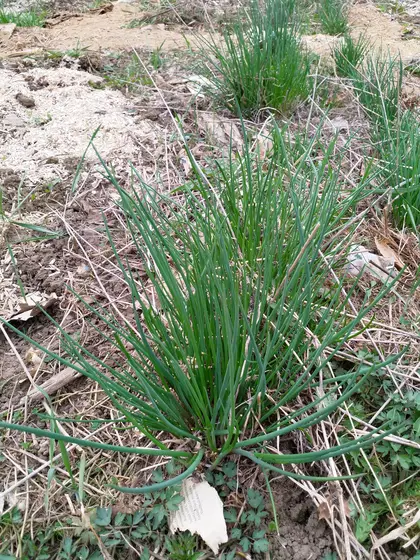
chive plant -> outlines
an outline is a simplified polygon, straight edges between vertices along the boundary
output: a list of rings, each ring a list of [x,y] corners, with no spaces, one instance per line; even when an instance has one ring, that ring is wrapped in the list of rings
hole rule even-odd
[[[409,227],[416,231],[420,225],[420,125],[417,116],[410,111],[405,111],[398,119],[384,127],[378,127],[375,135],[380,156],[378,165],[381,170],[381,174],[387,185],[392,188],[392,214],[397,227]]]
[[[317,11],[318,18],[320,23],[322,32],[331,35],[340,35],[346,33],[348,30],[348,2],[345,0],[319,0]]]
[[[371,133],[377,153],[378,167],[382,179],[387,188],[391,187],[391,193],[392,213],[395,224],[399,227],[407,226],[416,231],[420,225],[420,127],[418,115],[410,110],[403,111],[400,105],[403,71],[401,57],[382,56],[376,57],[368,57],[365,69],[358,71],[353,71],[354,86],[358,96],[371,122]]]
[[[346,35],[343,39],[333,50],[333,56],[335,63],[336,71],[337,75],[344,77],[351,77],[362,62],[370,48],[370,42],[364,35],[360,35],[356,41],[350,35]]]
[[[403,67],[400,56],[394,57],[389,54],[381,54],[378,56],[368,56],[362,69],[354,71],[351,76],[353,80],[354,90],[365,110],[369,118],[376,124],[382,127],[387,127],[394,121],[398,114],[399,110],[399,103],[402,85]]]
[[[340,160],[334,139],[326,148],[320,144],[321,127],[311,138],[291,137],[285,132],[275,131],[273,153],[269,161],[260,162],[246,143],[242,157],[233,156],[206,177],[197,167],[194,183],[183,189],[184,203],[146,187],[137,173],[138,184],[131,192],[122,188],[111,171],[105,167],[107,177],[119,192],[121,208],[133,243],[143,263],[149,289],[152,285],[154,297],[120,255],[109,233],[109,241],[131,294],[134,321],[124,323],[98,306],[85,304],[93,315],[104,323],[103,338],[119,352],[118,367],[97,357],[59,326],[67,354],[61,357],[31,341],[48,354],[100,384],[128,426],[138,428],[155,445],[151,448],[122,448],[98,442],[86,441],[30,427],[0,422],[0,427],[18,429],[64,441],[123,452],[174,457],[184,464],[184,472],[172,479],[146,488],[118,488],[131,493],[152,491],[178,482],[193,472],[204,459],[215,466],[228,455],[241,455],[266,469],[297,478],[325,480],[322,471],[308,477],[286,469],[286,465],[317,462],[368,446],[385,435],[375,433],[325,449],[279,455],[270,452],[265,445],[298,430],[311,443],[310,431],[357,392],[369,374],[380,371],[385,365],[378,357],[370,364],[354,354],[346,372],[335,375],[334,363],[349,340],[364,327],[361,322],[388,288],[384,287],[375,300],[366,300],[356,315],[346,313],[348,299],[356,287],[357,279],[345,295],[330,270],[342,276],[347,242],[337,234],[371,186],[365,177],[359,187],[348,191],[339,176]],[[157,435],[162,431],[186,442],[181,448],[160,442]]]
[[[301,44],[298,20],[296,16],[295,0],[265,0],[262,5],[258,0],[253,0],[245,19],[237,23],[230,29],[224,31],[222,39],[214,37],[209,40],[203,39],[202,55],[211,71],[212,92],[224,106],[233,112],[239,112],[244,117],[254,119],[261,112],[272,109],[283,112],[291,109],[299,99],[305,98],[308,93],[308,76],[310,68],[310,58]]]

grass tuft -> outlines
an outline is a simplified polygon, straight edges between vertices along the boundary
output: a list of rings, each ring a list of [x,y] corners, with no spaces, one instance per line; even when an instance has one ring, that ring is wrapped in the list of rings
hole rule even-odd
[[[392,187],[392,212],[395,223],[399,227],[409,227],[417,231],[420,225],[420,126],[417,116],[410,111],[406,111],[391,125],[377,131],[376,136],[379,140],[377,145],[380,153],[379,167],[382,171],[382,175],[387,185]]]
[[[366,55],[370,48],[370,42],[364,35],[360,35],[358,39],[354,40],[350,35],[346,35],[340,44],[334,48],[333,53],[337,75],[344,77],[351,77],[356,69],[363,63]]]
[[[308,77],[310,66],[310,60],[300,41],[299,27],[295,14],[295,0],[266,0],[262,6],[255,0],[251,5],[248,16],[249,21],[242,21],[234,25],[231,31],[225,30],[221,45],[219,39],[204,40],[203,57],[212,71],[211,81],[213,85],[213,92],[222,104],[233,112],[240,112],[244,117],[254,119],[261,111],[272,109],[282,112],[290,110],[299,99],[305,98],[308,92]]]
[[[366,58],[366,62],[362,70],[355,70],[352,77],[355,91],[359,99],[371,121],[383,127],[386,127],[395,120],[399,112],[399,104],[402,84],[403,68],[402,62],[399,56],[394,57],[390,54],[386,55],[382,54],[378,56],[370,56]]]
[[[389,56],[369,57],[363,71],[350,71],[354,77],[354,87],[360,100],[372,123],[372,137],[378,153],[378,167],[385,186],[392,189],[390,197],[392,205],[392,213],[395,224],[399,227],[409,227],[417,231],[420,225],[420,127],[418,115],[408,110],[403,113],[400,107],[400,101],[403,71],[401,58]]]
[[[321,27],[322,32],[331,35],[338,35],[345,34],[348,30],[348,3],[344,0],[319,0],[317,12],[318,17]]]
[[[109,241],[131,294],[134,321],[131,325],[101,308],[85,304],[102,324],[103,339],[118,353],[118,365],[100,360],[59,325],[67,357],[59,356],[42,347],[45,352],[97,382],[121,414],[128,427],[136,427],[159,448],[120,448],[122,452],[177,457],[185,471],[174,478],[145,488],[118,488],[131,493],[151,492],[179,482],[191,474],[206,457],[215,466],[228,455],[241,455],[265,469],[296,478],[306,477],[286,469],[287,465],[323,461],[372,444],[373,434],[323,449],[279,455],[266,451],[266,443],[297,430],[312,442],[310,431],[357,392],[368,376],[399,356],[367,363],[354,352],[352,365],[344,373],[334,374],[333,360],[357,332],[363,329],[362,320],[389,287],[383,287],[375,300],[366,299],[359,312],[351,316],[346,313],[347,301],[331,270],[343,271],[347,246],[334,234],[352,214],[358,201],[365,197],[370,185],[363,179],[359,187],[348,192],[340,175],[340,155],[332,166],[336,138],[325,149],[321,148],[322,125],[311,139],[276,130],[270,162],[260,162],[247,143],[241,159],[234,155],[206,178],[198,169],[194,185],[184,189],[185,204],[162,195],[145,186],[134,169],[139,183],[131,193],[123,189],[104,163],[106,175],[118,191],[128,231],[144,267],[146,279],[139,277],[119,255],[110,235]],[[161,431],[186,441],[181,451],[171,449],[156,440]],[[62,441],[81,442],[59,434],[21,426],[13,427]],[[118,450],[118,446],[82,441],[81,445]],[[325,480],[323,471],[306,479]],[[10,428],[10,424],[0,422],[0,426]]]
[[[29,10],[21,12],[15,12],[9,11],[0,6],[0,24],[4,24],[13,23],[18,27],[42,27],[45,25],[46,13],[43,11],[37,10],[33,8]]]

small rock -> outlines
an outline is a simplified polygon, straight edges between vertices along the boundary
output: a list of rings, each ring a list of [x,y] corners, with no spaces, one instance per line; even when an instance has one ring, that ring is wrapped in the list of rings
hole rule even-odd
[[[22,127],[26,124],[22,118],[15,114],[9,114],[4,117],[3,121],[2,121],[5,126],[16,127]]]
[[[17,101],[22,105],[27,108],[31,108],[35,107],[35,101],[32,97],[24,95],[25,94],[18,93],[16,96]]]

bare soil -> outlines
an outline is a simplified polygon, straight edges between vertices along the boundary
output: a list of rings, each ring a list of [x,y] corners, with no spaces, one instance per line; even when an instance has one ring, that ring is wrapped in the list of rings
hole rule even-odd
[[[388,13],[379,11],[375,4],[368,2],[362,2],[352,5],[349,15],[349,20],[351,35],[356,38],[362,34],[364,34],[378,50],[395,55],[400,54],[402,59],[406,63],[420,55],[420,46],[418,38],[416,36],[416,24],[412,24],[413,30],[410,34],[406,32],[406,28],[398,18]],[[304,39],[309,49],[323,56],[329,56],[332,48],[340,39],[329,35],[317,34],[315,35],[307,35]]]
[[[327,554],[332,553],[334,549],[332,533],[325,520],[319,519],[319,515],[312,499],[292,481],[287,479],[281,479],[272,485],[279,518],[279,534],[274,534],[270,539],[272,560],[296,560],[321,559]]]
[[[56,50],[65,51],[76,47],[99,51],[144,48],[152,50],[161,46],[165,50],[186,48],[186,37],[190,42],[195,39],[189,33],[184,37],[181,24],[170,29],[163,24],[152,24],[129,28],[129,24],[134,20],[147,16],[147,12],[140,10],[138,4],[115,3],[111,5],[111,11],[88,13],[84,14],[76,13],[63,21],[57,18],[57,23],[48,28],[16,29],[11,38],[0,43],[0,58],[20,51],[37,52],[44,50]]]

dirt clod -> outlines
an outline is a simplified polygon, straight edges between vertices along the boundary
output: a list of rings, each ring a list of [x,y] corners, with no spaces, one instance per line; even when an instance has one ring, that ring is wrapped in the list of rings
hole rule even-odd
[[[279,521],[279,535],[274,534],[270,540],[272,560],[320,560],[326,554],[333,551],[333,540],[326,522],[318,519],[318,515],[313,502],[306,493],[289,480],[284,479],[273,484],[273,489]]]
[[[17,94],[16,95],[16,99],[20,104],[26,108],[31,108],[35,107],[35,101],[32,97],[24,95],[24,94],[19,93]]]

